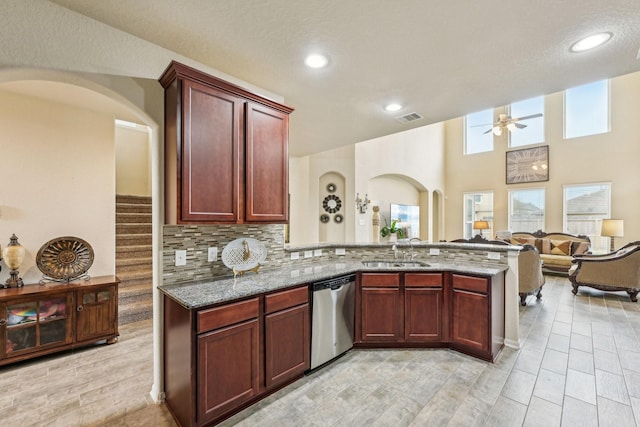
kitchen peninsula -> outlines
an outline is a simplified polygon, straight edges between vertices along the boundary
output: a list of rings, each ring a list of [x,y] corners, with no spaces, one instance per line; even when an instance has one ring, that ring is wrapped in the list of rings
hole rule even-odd
[[[361,262],[391,258],[391,245],[379,244],[344,245],[339,248],[323,245],[324,259],[309,259],[283,264],[277,268],[241,277],[162,286],[160,290],[164,296],[164,368],[166,403],[180,425],[205,425],[225,418],[302,376],[309,369],[311,282],[356,272],[355,347],[447,347],[487,360],[495,360],[505,341],[505,285],[509,272],[508,257],[517,256],[518,248],[475,245],[417,243],[413,246],[398,244],[402,252],[414,251],[414,262],[400,263],[401,259],[382,264]],[[471,262],[469,256],[487,259],[487,251],[499,255],[500,262]],[[289,252],[314,249],[289,247]],[[375,321],[366,315],[372,310],[376,312]]]

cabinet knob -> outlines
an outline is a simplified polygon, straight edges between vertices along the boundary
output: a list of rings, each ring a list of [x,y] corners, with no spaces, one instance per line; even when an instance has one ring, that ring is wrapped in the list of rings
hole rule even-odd
[[[7,320],[5,319],[0,319],[0,326],[5,325],[7,324]]]
[[[81,305],[80,304],[77,308],[78,313],[79,312],[83,310],[83,306]]]

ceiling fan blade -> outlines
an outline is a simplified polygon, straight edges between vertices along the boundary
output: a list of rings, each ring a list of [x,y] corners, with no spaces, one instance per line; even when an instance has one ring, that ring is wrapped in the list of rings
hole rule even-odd
[[[519,117],[510,119],[511,122],[513,122],[530,119],[540,117],[544,116],[543,115],[542,113],[538,113],[536,114],[525,116]]]
[[[519,129],[522,129],[527,127],[527,125],[519,123],[515,123],[514,121],[513,125]]]
[[[484,124],[481,124],[469,126],[471,128],[476,127],[491,126],[495,124],[493,123],[488,123]]]
[[[487,134],[491,132],[492,132],[493,128],[490,128],[490,129],[484,132],[483,133],[483,134]]]

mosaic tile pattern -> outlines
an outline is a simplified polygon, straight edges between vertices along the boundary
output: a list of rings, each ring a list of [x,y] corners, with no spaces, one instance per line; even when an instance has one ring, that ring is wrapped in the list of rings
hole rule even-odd
[[[220,255],[224,247],[233,240],[240,237],[254,238],[264,243],[268,252],[267,258],[263,267],[265,271],[296,267],[303,268],[323,262],[343,262],[369,260],[393,260],[394,256],[391,243],[367,243],[333,244],[321,243],[314,245],[284,246],[284,225],[255,225],[165,225],[163,229],[163,245],[162,249],[163,285],[184,284],[232,275],[231,271],[221,262]],[[509,251],[518,251],[517,247],[489,246],[480,244],[428,243],[417,243],[413,245],[414,260],[430,263],[452,263],[462,266],[469,264],[491,267],[503,267],[507,265],[507,255]],[[397,243],[397,257],[411,257],[411,244],[402,241]],[[176,267],[174,259],[177,249],[187,249],[187,266]],[[218,247],[218,260],[214,262],[207,262],[207,252],[209,247]],[[487,260],[487,251],[499,254],[500,260]],[[345,255],[336,255],[336,249],[344,249]],[[299,259],[295,260],[291,259],[291,253],[298,253]],[[430,255],[432,249],[439,249],[439,255]]]

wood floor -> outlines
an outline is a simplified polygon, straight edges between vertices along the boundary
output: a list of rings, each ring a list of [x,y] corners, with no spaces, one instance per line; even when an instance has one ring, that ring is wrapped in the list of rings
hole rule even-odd
[[[523,345],[519,351],[506,349],[497,363],[491,364],[448,350],[354,350],[327,367],[300,380],[224,422],[224,426],[493,426],[637,426],[640,422],[640,304],[630,302],[625,293],[607,294],[587,288],[574,297],[566,279],[549,276],[540,301],[530,296],[528,305],[520,310]],[[110,346],[102,346],[0,368],[0,426],[175,426],[165,406],[153,404],[148,395],[152,382],[152,349],[151,322],[147,320],[122,326],[120,342]]]

